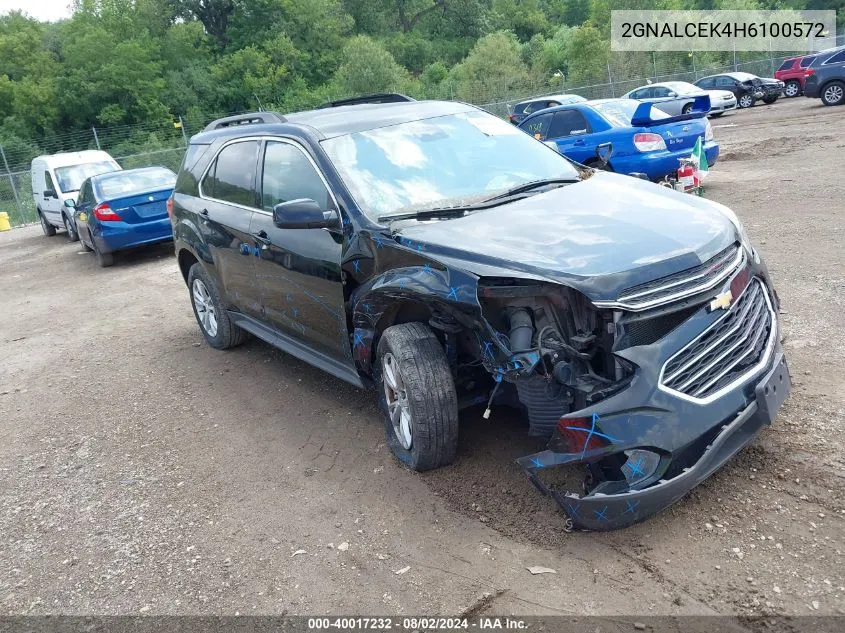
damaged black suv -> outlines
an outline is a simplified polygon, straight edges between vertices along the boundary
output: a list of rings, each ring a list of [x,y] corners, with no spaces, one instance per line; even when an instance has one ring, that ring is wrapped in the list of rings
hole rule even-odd
[[[766,270],[735,215],[727,207],[630,177],[584,169],[505,122],[472,106],[451,102],[368,103],[362,100],[283,116],[265,111],[217,120],[191,139],[170,205],[177,257],[200,326],[208,344],[221,349],[239,344],[248,332],[358,387],[375,386],[381,400],[388,443],[398,459],[417,471],[443,466],[455,459],[461,407],[496,402],[514,394],[526,411],[531,435],[548,438],[548,449],[519,460],[533,485],[559,502],[576,528],[610,529],[636,523],[675,502],[745,446],[772,419],[789,391],[790,380],[780,344],[777,299]],[[584,468],[583,481],[573,490],[551,484],[551,468],[576,462]]]

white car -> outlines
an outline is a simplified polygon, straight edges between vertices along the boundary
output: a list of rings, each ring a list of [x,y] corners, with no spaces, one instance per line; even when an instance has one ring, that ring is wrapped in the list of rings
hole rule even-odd
[[[690,83],[677,81],[657,83],[637,88],[627,93],[622,97],[652,103],[659,109],[670,115],[686,114],[692,109],[695,98],[707,94],[710,98],[710,116],[721,116],[725,111],[735,109],[737,105],[736,97],[732,92],[724,90],[704,90]]]
[[[102,173],[121,170],[121,166],[106,151],[95,150],[61,153],[36,157],[31,164],[32,195],[45,236],[54,236],[57,228],[65,228],[70,242],[79,240],[73,217],[72,207],[75,203],[80,186],[88,177]]]

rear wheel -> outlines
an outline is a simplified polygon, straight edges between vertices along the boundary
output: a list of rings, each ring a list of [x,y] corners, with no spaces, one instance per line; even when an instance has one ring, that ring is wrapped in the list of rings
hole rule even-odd
[[[65,228],[67,232],[67,237],[70,242],[75,242],[79,240],[79,236],[74,222],[65,214],[63,214],[63,221]]]
[[[102,252],[95,241],[92,240],[93,250],[97,258],[98,262],[101,267],[111,267],[114,263],[114,257],[113,253],[109,252]]]
[[[50,237],[55,236],[56,232],[56,228],[51,224],[47,221],[43,214],[39,208],[38,214],[41,224],[42,230],[45,236]]]
[[[201,330],[207,342],[216,349],[225,349],[239,345],[245,340],[247,333],[233,323],[225,309],[220,293],[216,285],[200,264],[196,263],[190,269],[188,276],[188,284],[194,313]]]
[[[754,103],[754,99],[752,95],[748,94],[744,94],[739,97],[738,102],[738,106],[743,109],[750,108]]]
[[[799,81],[795,80],[791,80],[786,83],[784,89],[784,93],[786,97],[790,98],[795,97],[799,95],[801,91],[801,86]]]
[[[839,81],[832,81],[822,90],[821,99],[824,104],[828,106],[839,105],[845,103],[845,82]]]
[[[380,389],[380,403],[383,411],[387,444],[398,459],[414,470],[425,471],[452,463],[456,457],[458,437],[458,412],[456,391],[451,371],[443,348],[431,329],[422,323],[407,323],[386,328],[379,341],[374,371],[376,382]]]
[[[688,103],[683,106],[682,110],[682,114],[687,115],[685,114],[689,114],[692,110],[693,105],[692,103]]]

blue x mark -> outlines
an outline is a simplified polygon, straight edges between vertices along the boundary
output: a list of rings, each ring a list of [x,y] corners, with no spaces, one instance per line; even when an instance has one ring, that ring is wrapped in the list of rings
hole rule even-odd
[[[450,285],[450,290],[446,298],[449,299],[453,299],[456,301],[458,301],[457,291],[457,287],[451,287]]]
[[[355,272],[360,272],[360,260],[353,260],[353,267]]]
[[[487,358],[488,356],[492,356],[492,342],[490,341],[484,341],[483,350],[483,358]]]
[[[599,415],[593,412],[592,416],[590,429],[586,429],[582,427],[565,427],[569,430],[585,432],[587,433],[582,452],[582,459],[584,456],[591,437],[595,436],[603,438],[612,443],[617,441],[617,440],[596,430],[596,425],[599,420]]]
[[[365,312],[365,313],[370,314],[371,312],[371,305],[368,303],[363,303],[362,306]]]
[[[382,248],[384,244],[384,241],[382,237],[378,235],[374,236],[374,240],[378,249]]]
[[[566,505],[567,514],[568,514],[570,518],[574,519],[578,517],[579,509],[579,504],[567,502]]]
[[[634,465],[627,461],[625,465],[630,469],[632,478],[639,475],[643,475],[646,473],[642,467],[642,462],[643,460],[641,456]]]
[[[626,514],[629,513],[634,513],[638,507],[640,503],[638,499],[636,502],[626,501],[627,507],[624,513]]]
[[[354,335],[354,340],[353,347],[364,346],[364,344],[363,337],[361,333],[356,332]]]
[[[531,462],[534,467],[538,468],[542,468],[544,466],[543,465],[537,457],[532,457]]]
[[[422,271],[424,272],[433,273],[433,270],[430,264],[429,265],[428,263],[424,265]]]
[[[606,514],[609,506],[605,506],[601,511],[597,510],[593,510],[593,511],[596,516],[596,520],[600,521],[604,521],[607,520]]]

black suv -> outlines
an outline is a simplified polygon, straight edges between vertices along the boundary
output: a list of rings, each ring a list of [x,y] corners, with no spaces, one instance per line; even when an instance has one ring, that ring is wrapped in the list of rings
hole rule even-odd
[[[820,98],[824,105],[840,105],[845,104],[845,46],[818,54],[806,71],[806,77],[804,95],[811,98]]]
[[[264,112],[217,120],[191,139],[170,205],[176,252],[198,322],[209,345],[222,349],[239,344],[248,332],[357,386],[378,388],[388,443],[397,458],[415,470],[435,469],[456,459],[459,409],[472,405],[514,403],[526,410],[529,434],[538,438],[538,452],[518,460],[535,486],[562,504],[573,526],[606,530],[637,522],[676,501],[748,443],[773,419],[790,386],[778,332],[777,299],[765,268],[735,215],[723,206],[630,177],[582,168],[503,120],[472,106],[453,102],[368,103],[361,99],[312,111],[282,115]],[[549,468],[578,463],[584,470],[583,483],[572,491],[556,487],[545,477]]]
[[[782,95],[785,86],[784,82],[773,78],[763,78],[744,72],[731,72],[705,77],[696,81],[694,85],[706,90],[714,89],[725,90],[733,92],[737,99],[738,108],[747,108],[753,106],[758,99],[767,104],[772,104]]]

